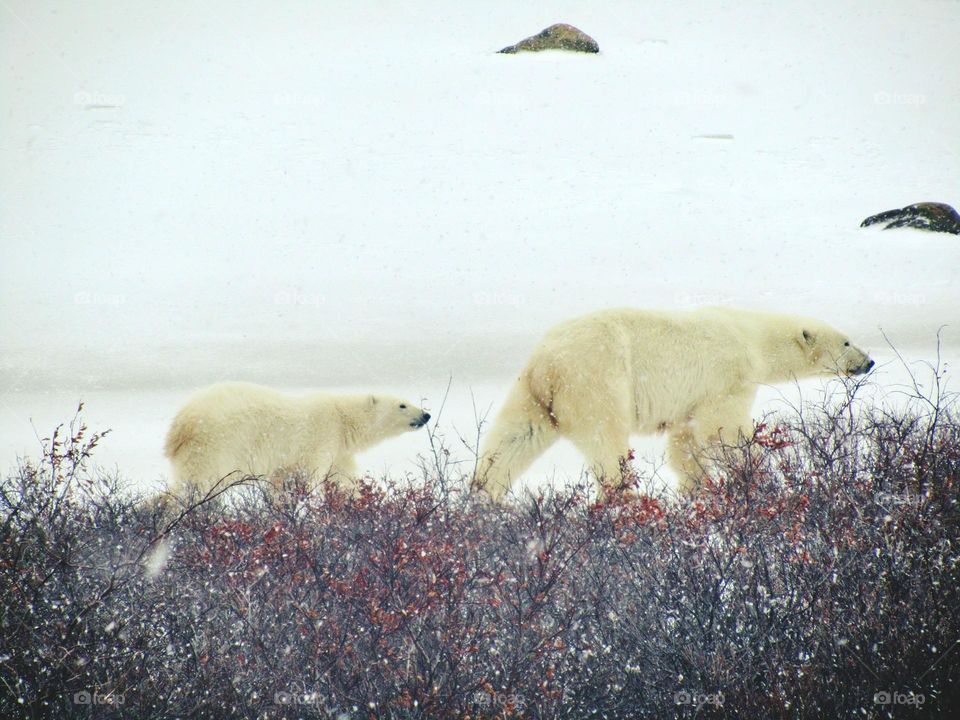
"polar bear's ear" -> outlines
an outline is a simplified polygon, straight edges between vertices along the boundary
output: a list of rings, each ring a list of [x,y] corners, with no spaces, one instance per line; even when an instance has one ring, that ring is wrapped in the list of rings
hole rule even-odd
[[[378,401],[376,396],[371,394],[368,399],[370,405],[376,405]]]
[[[805,329],[802,332],[802,337],[805,344],[809,346],[813,346],[815,342],[815,339],[812,333]]]

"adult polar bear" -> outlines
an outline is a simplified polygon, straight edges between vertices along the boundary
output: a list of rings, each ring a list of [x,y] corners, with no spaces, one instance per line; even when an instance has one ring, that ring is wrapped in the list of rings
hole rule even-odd
[[[422,427],[431,416],[414,405],[394,397],[378,395],[337,396],[319,393],[297,397],[285,395],[266,387],[248,383],[222,383],[196,393],[177,414],[167,435],[165,451],[173,466],[174,476],[169,492],[180,495],[189,485],[206,492],[230,474],[272,477],[277,470],[298,468],[318,479],[330,477],[349,488],[355,481],[356,470],[354,454],[393,436]]]
[[[614,308],[560,323],[547,333],[529,359],[485,441],[476,483],[496,499],[502,496],[531,463],[560,436],[570,439],[587,458],[596,476],[620,478],[620,460],[628,455],[630,434],[668,433],[668,463],[679,474],[681,490],[694,490],[702,470],[697,456],[713,442],[736,442],[740,434],[752,435],[751,411],[758,385],[838,372],[853,375],[867,372],[875,363],[840,332],[817,320],[712,306],[688,312],[664,312]]]

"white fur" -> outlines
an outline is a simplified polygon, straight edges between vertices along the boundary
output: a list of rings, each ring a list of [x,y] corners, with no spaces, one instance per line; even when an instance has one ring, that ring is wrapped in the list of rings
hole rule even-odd
[[[430,417],[419,408],[398,398],[376,395],[338,396],[316,393],[300,397],[288,396],[262,386],[246,383],[224,383],[204,389],[192,397],[175,417],[167,437],[166,452],[174,470],[170,492],[177,493],[190,485],[206,491],[223,478],[232,474],[235,479],[248,475],[274,477],[277,471],[299,469],[319,480],[329,476],[350,487],[355,481],[354,454],[388,438],[420,427]]]
[[[485,441],[477,481],[494,497],[502,496],[532,462],[560,436],[570,439],[583,452],[597,478],[620,478],[620,460],[628,455],[630,434],[668,433],[668,460],[681,477],[681,489],[693,490],[703,473],[698,458],[704,448],[718,441],[736,442],[740,434],[752,435],[753,426],[750,413],[758,384],[771,384],[819,374],[866,372],[872,363],[865,353],[849,345],[845,335],[823,323],[812,319],[724,308],[705,308],[690,312],[662,312],[615,308],[567,321],[550,330],[535,349]]]

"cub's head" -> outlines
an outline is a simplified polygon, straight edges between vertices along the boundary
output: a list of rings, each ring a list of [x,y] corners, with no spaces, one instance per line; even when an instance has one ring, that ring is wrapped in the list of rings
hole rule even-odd
[[[834,374],[838,372],[850,376],[865,374],[873,368],[875,363],[866,353],[851,344],[849,338],[837,330],[825,324],[811,322],[805,323],[795,339],[804,354],[811,369],[823,374]]]
[[[368,399],[369,409],[373,417],[373,423],[377,428],[379,434],[387,435],[400,433],[417,429],[424,426],[430,419],[430,414],[413,404],[402,399],[390,396],[378,395],[370,395]]]

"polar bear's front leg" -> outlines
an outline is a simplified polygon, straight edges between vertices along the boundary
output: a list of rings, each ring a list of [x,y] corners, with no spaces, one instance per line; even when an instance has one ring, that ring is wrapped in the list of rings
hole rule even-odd
[[[692,494],[699,486],[704,474],[704,468],[698,455],[698,447],[695,441],[693,432],[688,426],[670,432],[668,441],[667,456],[668,465],[678,476],[678,491],[683,494]]]
[[[750,413],[756,393],[755,388],[722,396],[695,409],[688,422],[680,426],[670,434],[668,449],[668,463],[679,475],[678,489],[685,494],[696,490],[706,473],[706,464],[709,460],[710,451],[723,444],[734,444],[753,435],[753,421]]]
[[[347,491],[352,495],[356,495],[358,485],[359,475],[355,459],[352,455],[339,455],[330,466],[326,476],[341,489]]]
[[[602,496],[604,489],[604,481],[610,485],[617,486],[622,482],[621,462],[629,456],[629,430],[615,419],[608,419],[589,428],[579,429],[568,433],[570,439],[585,456],[590,464],[590,468],[595,477],[595,487]]]

